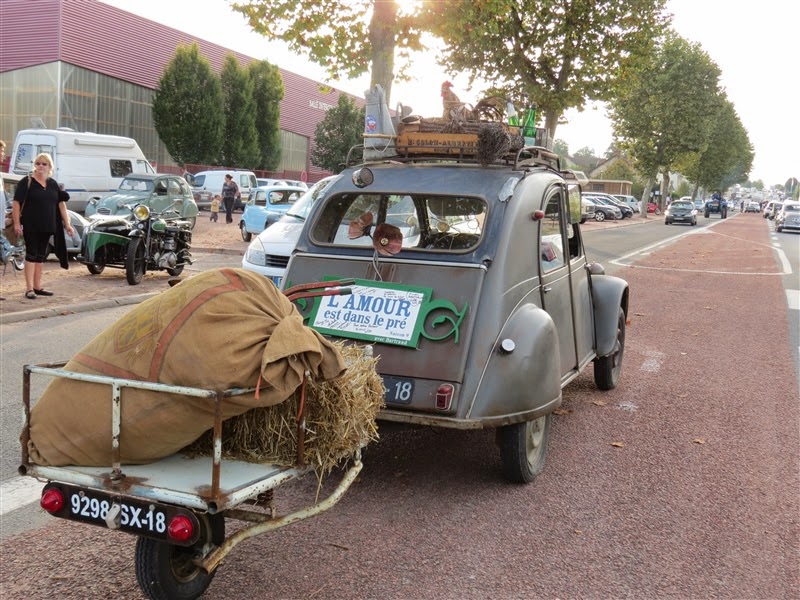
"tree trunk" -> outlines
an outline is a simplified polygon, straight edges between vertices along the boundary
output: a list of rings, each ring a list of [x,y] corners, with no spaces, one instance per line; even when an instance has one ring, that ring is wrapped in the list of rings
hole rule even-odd
[[[369,33],[371,48],[371,77],[370,90],[378,83],[384,89],[387,106],[390,106],[391,89],[393,80],[394,56],[396,44],[396,28],[398,4],[392,1],[374,1],[373,6],[373,13],[370,24]]]
[[[562,113],[553,109],[545,111],[545,128],[548,132],[550,139],[555,140],[555,134],[559,119]]]
[[[661,191],[660,200],[659,204],[662,211],[666,208],[666,196],[669,184],[669,170],[665,170],[662,174]]]
[[[653,178],[649,177],[646,182],[642,193],[642,197],[640,203],[640,217],[645,219],[649,217],[647,217],[647,209],[650,191],[652,184]]]
[[[694,203],[695,198],[696,199],[699,188],[699,183],[697,183],[694,185],[694,189],[693,189],[691,198]]]

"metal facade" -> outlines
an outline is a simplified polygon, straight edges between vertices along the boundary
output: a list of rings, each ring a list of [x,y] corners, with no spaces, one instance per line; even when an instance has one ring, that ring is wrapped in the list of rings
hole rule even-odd
[[[204,40],[193,37],[174,28],[138,16],[95,0],[1,0],[0,5],[0,73],[60,61],[150,89],[155,89],[165,66],[171,60],[178,45],[195,43],[216,72],[220,72],[226,54],[233,53],[243,67],[256,59]],[[320,83],[301,75],[280,69],[285,89],[285,97],[281,104],[280,129],[313,139],[316,126],[330,106],[335,106],[342,91],[329,88],[327,94]],[[324,173],[308,163],[309,179],[318,180]],[[364,105],[364,99],[351,96],[360,107]]]

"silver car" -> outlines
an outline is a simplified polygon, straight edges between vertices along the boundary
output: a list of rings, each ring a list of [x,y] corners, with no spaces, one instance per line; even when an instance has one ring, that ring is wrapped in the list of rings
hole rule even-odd
[[[352,293],[295,302],[309,325],[326,336],[372,346],[384,382],[386,407],[377,418],[397,425],[496,430],[503,473],[514,482],[530,482],[543,467],[552,414],[562,401],[562,390],[592,363],[595,383],[603,391],[616,387],[621,372],[629,297],[627,282],[604,274],[604,269],[585,255],[580,229],[581,209],[580,186],[559,169],[558,159],[546,153],[482,167],[450,156],[418,162],[388,161],[362,164],[346,169],[312,210],[287,267],[283,286],[340,280]]]

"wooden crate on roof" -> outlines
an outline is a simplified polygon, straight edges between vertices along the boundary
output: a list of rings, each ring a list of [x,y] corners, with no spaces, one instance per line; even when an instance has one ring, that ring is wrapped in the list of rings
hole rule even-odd
[[[398,154],[440,154],[458,156],[476,156],[478,143],[478,135],[481,129],[491,122],[446,120],[438,118],[426,119],[422,118],[411,123],[399,123],[395,143]],[[507,130],[510,135],[519,135],[519,128],[502,124]]]

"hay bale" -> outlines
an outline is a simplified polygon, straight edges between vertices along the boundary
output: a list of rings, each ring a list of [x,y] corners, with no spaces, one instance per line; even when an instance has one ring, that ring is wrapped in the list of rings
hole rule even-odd
[[[375,369],[378,359],[365,355],[362,347],[335,342],[347,365],[346,373],[337,379],[325,382],[309,381],[306,389],[304,461],[312,466],[320,479],[343,460],[352,456],[358,448],[378,439],[376,417],[383,405],[384,389],[382,379]],[[222,439],[222,451],[225,458],[257,462],[264,462],[284,466],[295,466],[297,457],[297,425],[296,420],[301,394],[299,389],[286,401],[274,406],[253,409],[223,422]],[[209,431],[183,451],[189,455],[212,455],[213,431]]]

